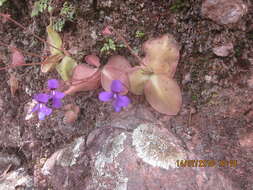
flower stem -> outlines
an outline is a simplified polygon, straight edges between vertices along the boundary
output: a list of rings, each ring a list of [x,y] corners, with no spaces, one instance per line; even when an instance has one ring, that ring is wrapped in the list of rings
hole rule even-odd
[[[48,56],[42,56],[37,54],[24,51],[18,48],[14,47],[15,49],[24,54],[30,56],[38,57],[43,59],[47,57]],[[6,44],[5,43],[0,41],[0,45],[4,46],[10,49],[12,48],[10,45]]]
[[[58,48],[48,42],[39,36],[32,32],[24,26],[15,20],[10,17],[10,16],[6,14],[0,13],[0,16],[4,17],[3,18],[12,22],[21,28],[25,31],[26,31],[32,35],[37,39],[42,42],[60,51],[67,55],[70,54],[63,48]]]
[[[42,62],[37,62],[39,63],[29,63],[14,65],[9,65],[4,67],[0,67],[0,70],[7,70],[8,69],[17,67],[22,66],[30,66],[37,65],[46,64]]]

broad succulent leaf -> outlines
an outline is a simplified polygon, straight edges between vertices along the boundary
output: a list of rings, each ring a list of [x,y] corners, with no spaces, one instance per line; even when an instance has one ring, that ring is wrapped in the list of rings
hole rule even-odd
[[[180,109],[182,101],[182,98],[180,89],[178,85],[173,79],[169,78],[165,75],[152,75],[149,81],[146,83],[144,91],[145,92],[145,96],[147,100],[151,105],[154,109],[161,113],[163,113],[169,115],[176,115]]]
[[[65,81],[69,80],[72,75],[73,68],[74,69],[77,65],[77,64],[75,60],[68,56],[66,56],[62,59],[61,63],[59,63],[56,67],[57,72],[60,74],[61,78]]]
[[[51,55],[61,54],[62,52],[59,50],[58,49],[62,49],[61,48],[62,44],[62,41],[60,35],[55,31],[53,29],[52,25],[48,25],[50,26],[47,26],[48,42],[49,43],[54,46],[53,48],[52,46],[48,47],[50,48]],[[57,47],[55,48],[59,48],[57,49],[54,48],[54,47]]]
[[[107,64],[106,64],[102,70],[101,75],[101,83],[103,88],[107,91],[111,91],[111,84],[113,80],[120,80],[124,85],[124,89],[122,92],[122,94],[127,94],[128,90],[129,84],[127,73],[131,67],[131,66],[127,60],[124,57],[120,56],[114,56],[109,59]]]
[[[154,73],[159,74],[169,74],[170,77],[173,77],[176,70],[176,68],[179,58],[179,49],[178,45],[176,41],[172,35],[168,34],[164,35],[159,38],[152,39],[145,42],[143,46],[143,49],[146,55],[144,59],[142,61],[152,69]]]
[[[145,68],[138,66],[136,66],[129,71],[128,75],[130,86],[130,90],[133,94],[138,95],[142,95],[144,92],[144,88],[146,83],[149,79],[151,76],[149,72],[145,70]]]
[[[91,68],[87,65],[83,64],[79,64],[74,68],[72,77],[71,82],[72,82],[70,87],[69,88],[69,89],[64,92],[67,95],[71,95],[77,92],[82,91],[86,91],[93,90],[98,88],[100,84],[100,76],[101,78],[100,70],[96,68]]]
[[[52,55],[46,58],[43,62],[41,66],[41,71],[44,73],[46,73],[50,71],[55,68],[55,67],[60,61],[64,56],[61,54],[55,54],[57,55]]]

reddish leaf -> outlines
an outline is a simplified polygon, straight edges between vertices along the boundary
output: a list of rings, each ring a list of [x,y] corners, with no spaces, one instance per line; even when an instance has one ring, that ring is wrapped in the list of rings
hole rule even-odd
[[[24,64],[25,64],[24,57],[21,52],[20,52],[14,47],[11,48],[12,52],[12,64],[11,62],[12,66],[14,66]]]
[[[97,69],[100,65],[100,61],[99,58],[95,55],[87,55],[85,58],[86,63],[97,67]]]
[[[107,64],[104,67],[101,73],[101,82],[102,86],[106,91],[110,91],[111,89],[111,84],[113,80],[119,80],[123,83],[125,87],[122,93],[122,94],[126,94],[128,92],[129,84],[127,73],[131,68],[131,66],[127,60],[124,57],[120,56],[114,56],[109,59]]]
[[[152,39],[145,42],[143,46],[144,51],[146,55],[143,61],[146,64],[152,69],[154,73],[159,74],[163,74],[168,73],[170,77],[173,77],[175,73],[179,58],[179,48],[177,43],[173,36],[168,34],[169,35],[164,35],[159,38]]]
[[[110,31],[109,26],[108,26],[104,28],[101,33],[103,34],[101,35],[108,36],[114,34]]]
[[[169,115],[176,115],[180,109],[182,101],[182,98],[180,89],[178,85],[173,79],[169,78],[165,75],[153,75],[150,79],[146,84],[144,89],[146,98],[153,108],[159,112],[162,113]]]
[[[90,68],[90,67],[84,64],[79,64],[74,68],[72,77],[71,81],[72,81],[71,85],[68,90],[67,89],[64,93],[68,95],[70,95],[80,91],[84,91],[93,90],[99,87],[100,83],[100,73],[99,69]]]

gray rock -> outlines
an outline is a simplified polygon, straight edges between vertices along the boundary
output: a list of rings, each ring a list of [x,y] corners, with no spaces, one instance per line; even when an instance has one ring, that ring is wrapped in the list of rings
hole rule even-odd
[[[88,159],[87,155],[84,155],[85,151],[85,137],[79,137],[71,144],[65,148],[59,150],[52,155],[45,163],[42,169],[41,168],[41,173],[46,176],[49,182],[54,188],[54,190],[71,189],[75,190],[84,189],[85,185],[85,177],[89,171],[88,166]]]
[[[10,164],[12,167],[16,167],[20,166],[21,162],[21,161],[16,155],[5,153],[0,152],[0,172],[3,173]]]
[[[111,121],[111,125],[101,127],[96,129],[89,134],[86,144],[84,137],[80,137],[66,147],[57,151],[47,160],[42,169],[42,173],[46,176],[49,182],[55,190],[62,189],[85,190],[128,190],[165,189],[182,190],[193,189],[193,187],[197,187],[202,190],[207,190],[212,189],[217,190],[221,189],[232,190],[236,190],[232,181],[224,176],[217,170],[213,167],[202,167],[196,162],[196,166],[185,166],[179,165],[186,160],[200,160],[200,158],[192,152],[188,150],[185,144],[171,133],[160,121],[154,119],[151,113],[144,109],[138,109],[134,108],[118,114],[116,119]]]
[[[113,189],[118,190],[125,190],[129,189],[134,190],[159,189],[163,189],[184,190],[191,189],[195,186],[202,190],[213,189],[227,189],[234,190],[233,183],[212,167],[180,167],[180,161],[187,160],[199,160],[197,156],[187,150],[181,142],[171,133],[161,125],[147,122],[144,122],[138,126],[131,132],[122,129],[109,127],[102,128],[94,132],[97,135],[92,135],[93,141],[91,138],[88,144],[91,161],[90,163],[91,169],[91,176],[88,180],[85,190],[109,190]]]
[[[242,16],[246,14],[248,9],[246,4],[241,0],[205,0],[202,5],[202,10],[201,8],[202,15],[220,24],[224,24],[225,25],[230,24],[237,23]]]
[[[23,168],[11,172],[7,174],[0,178],[0,190],[33,190],[35,189],[33,184],[33,180],[31,176],[29,176]]]

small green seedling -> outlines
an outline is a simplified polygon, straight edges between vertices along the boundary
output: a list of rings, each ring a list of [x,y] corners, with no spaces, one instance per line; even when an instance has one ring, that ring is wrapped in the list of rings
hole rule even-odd
[[[51,4],[51,0],[39,0],[35,2],[34,5],[31,15],[31,17],[37,16],[40,14],[38,13],[42,13],[46,10],[48,10],[48,12],[51,12],[53,8],[52,8],[50,4]]]
[[[178,12],[183,9],[187,6],[187,2],[186,1],[188,0],[175,0],[175,1],[170,8],[171,11],[175,13]]]
[[[65,2],[63,5],[62,9],[61,10],[60,15],[65,17],[66,19],[71,20],[73,21],[74,19],[75,11],[76,11],[74,6],[72,6],[74,5],[68,2]]]
[[[67,20],[68,21],[73,21],[76,10],[73,4],[70,3],[66,1],[63,5],[61,9],[60,14],[56,17],[51,18],[53,23],[53,25],[52,26],[55,31],[61,32]],[[32,9],[31,17],[37,16],[40,14],[38,13],[42,13],[47,10],[48,12],[52,12],[53,11],[52,0],[39,0],[34,3],[33,11]]]
[[[62,7],[59,15],[59,16],[58,20],[57,18],[53,25],[54,30],[55,30],[59,32],[61,32],[67,20],[68,21],[72,21],[74,20],[74,16],[76,11],[75,7],[70,3],[69,2],[65,2]]]
[[[104,44],[100,51],[103,52],[109,53],[111,51],[116,51],[116,45],[113,39],[109,38],[108,38]]]
[[[137,30],[135,34],[135,37],[138,38],[143,38],[145,35],[145,33],[141,31]]]

